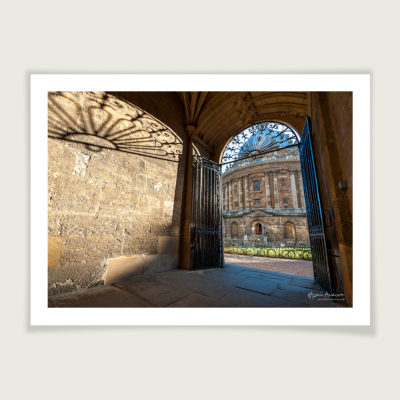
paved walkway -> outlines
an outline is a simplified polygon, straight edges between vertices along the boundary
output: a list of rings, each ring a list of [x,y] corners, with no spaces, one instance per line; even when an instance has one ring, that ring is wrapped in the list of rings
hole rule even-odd
[[[176,270],[150,275],[143,275],[122,281],[109,286],[101,286],[49,298],[49,307],[335,307],[339,305],[326,298],[324,293],[310,278],[294,276],[231,265],[227,265],[223,268],[192,271]]]
[[[246,267],[287,274],[314,278],[313,271],[312,261],[286,259],[282,258],[262,257],[242,255],[225,254],[224,259],[226,263]]]

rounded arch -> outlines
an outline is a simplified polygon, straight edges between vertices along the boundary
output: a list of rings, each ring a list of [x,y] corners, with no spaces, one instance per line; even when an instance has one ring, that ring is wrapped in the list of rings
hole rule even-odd
[[[226,152],[230,150],[229,147],[241,146],[239,144],[245,145],[245,140],[254,142],[249,145],[249,156],[252,156],[251,151],[253,147],[267,146],[271,144],[264,141],[256,143],[256,140],[252,140],[257,134],[256,130],[260,127],[263,135],[268,128],[269,133],[274,132],[273,128],[271,129],[268,127],[271,123],[272,127],[277,126],[282,129],[282,133],[290,133],[291,136],[296,143],[297,144],[288,144],[282,147],[272,147],[266,152],[280,150],[296,145],[300,144],[300,136],[295,127],[285,121],[277,119],[270,119],[266,120],[255,123],[246,124],[245,127],[231,136],[227,140],[220,151],[218,153],[217,159],[220,164],[224,164],[224,158],[226,158]],[[248,132],[253,128],[254,132]],[[238,153],[238,159],[241,159]],[[278,135],[282,137],[284,135]]]
[[[263,223],[259,220],[254,220],[252,223],[251,227],[251,231],[252,235],[263,235],[264,228]]]
[[[290,92],[259,91],[255,92],[209,92],[201,113],[197,121],[198,131],[201,139],[213,148],[215,161],[219,161],[217,157],[226,143],[227,140],[248,127],[261,122],[274,120],[278,121],[282,120],[286,125],[291,126],[301,133],[308,110],[309,98],[309,92]]]
[[[296,228],[294,223],[290,221],[288,221],[284,223],[284,239],[288,241],[295,242],[296,242]]]
[[[108,92],[95,92],[59,91],[48,93],[48,137],[84,145],[86,149],[95,152],[100,152],[104,149],[111,150],[153,158],[178,162],[180,157],[183,153],[183,141],[179,135],[163,122],[148,112],[132,103]],[[193,145],[193,153],[199,152]]]
[[[238,223],[234,221],[234,222],[231,223],[231,236],[234,237],[238,236]]]

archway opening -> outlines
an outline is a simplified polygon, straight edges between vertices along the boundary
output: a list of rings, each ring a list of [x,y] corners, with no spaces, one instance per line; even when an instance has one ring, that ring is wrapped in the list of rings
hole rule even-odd
[[[222,195],[223,208],[222,221],[224,244],[225,263],[313,278],[313,272],[300,160],[298,146],[300,139],[296,131],[282,122],[267,121],[248,128],[238,134],[227,143],[220,159],[222,166]]]

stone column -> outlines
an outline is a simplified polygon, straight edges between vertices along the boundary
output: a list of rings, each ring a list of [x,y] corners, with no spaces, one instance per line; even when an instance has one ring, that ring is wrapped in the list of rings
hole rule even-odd
[[[243,209],[244,208],[243,199],[243,177],[240,177],[238,182],[238,186],[239,204],[239,210]]]
[[[228,211],[230,211],[232,207],[231,192],[231,181],[229,181],[228,184]]]
[[[245,200],[244,204],[246,209],[250,208],[249,207],[249,201],[248,186],[249,188],[248,181],[248,176],[245,176],[244,179],[244,190]]]
[[[274,190],[273,179],[273,175],[272,171],[269,171],[268,173],[270,193],[271,207],[274,209],[276,207],[275,198]]]
[[[275,208],[280,208],[279,197],[278,181],[277,178],[277,171],[273,171],[273,182],[274,188],[275,204]]]
[[[295,175],[296,185],[298,189],[297,196],[298,201],[298,205],[300,208],[304,208],[305,206],[304,198],[303,185],[300,171],[296,170],[295,173]]]
[[[190,224],[191,216],[192,194],[192,174],[193,166],[192,168],[193,159],[192,148],[193,140],[192,135],[195,128],[191,126],[186,126],[187,134],[187,139],[184,145],[186,148],[184,154],[184,163],[185,167],[184,176],[184,182],[185,182],[182,199],[182,212],[180,236],[179,249],[179,267],[183,269],[191,269],[192,267],[190,259]]]
[[[298,208],[297,190],[296,186],[295,173],[296,172],[291,170],[290,172],[291,188],[292,194],[293,208]]]
[[[271,204],[270,191],[269,177],[268,173],[265,173],[264,177],[265,183],[265,197],[266,203],[265,203],[267,208],[271,208]]]

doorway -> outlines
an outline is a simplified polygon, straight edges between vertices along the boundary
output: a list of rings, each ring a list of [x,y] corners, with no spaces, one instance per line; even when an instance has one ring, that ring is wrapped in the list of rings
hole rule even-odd
[[[260,268],[288,274],[312,277],[326,290],[330,291],[331,287],[322,218],[316,218],[313,214],[320,212],[320,208],[316,175],[311,144],[309,119],[306,120],[301,141],[297,132],[282,122],[270,121],[252,126],[235,136],[226,146],[221,157],[222,173],[222,190],[224,194],[222,206],[222,223],[226,261],[239,263],[245,267],[247,263]],[[235,222],[235,230],[227,229],[227,225],[232,226],[233,218]]]

